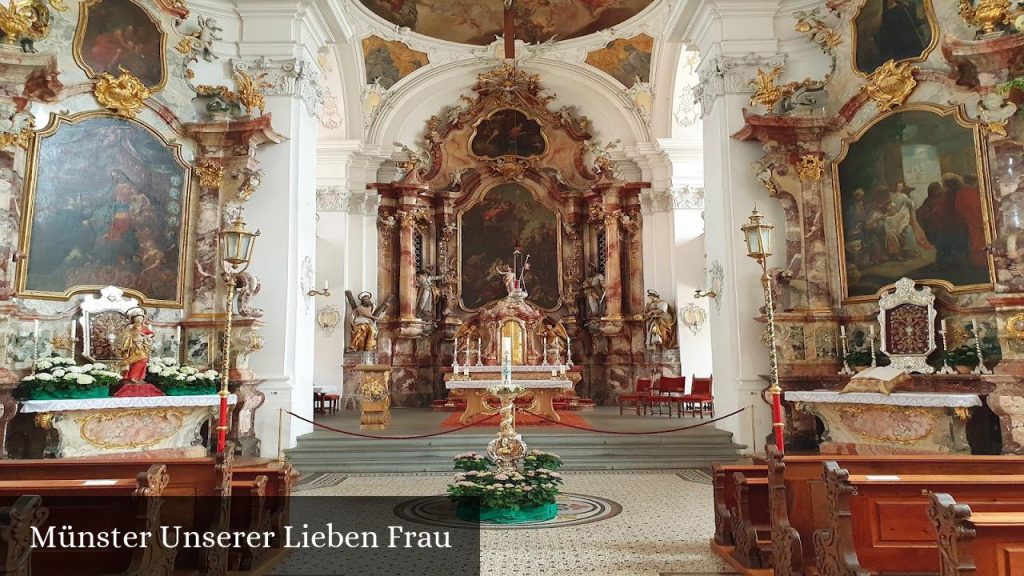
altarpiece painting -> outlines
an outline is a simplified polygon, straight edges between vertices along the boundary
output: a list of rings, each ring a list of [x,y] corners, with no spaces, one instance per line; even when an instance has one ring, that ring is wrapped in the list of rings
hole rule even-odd
[[[851,142],[846,142],[834,169],[838,225],[847,298],[873,296],[879,289],[903,277],[921,281],[937,281],[952,289],[979,289],[992,285],[990,257],[985,248],[990,243],[989,212],[984,187],[985,161],[978,127],[964,122],[956,111],[921,106],[883,116],[864,130]]]
[[[481,121],[477,126],[471,140],[471,152],[478,157],[493,158],[505,156],[530,157],[544,154],[547,144],[540,124],[517,109],[501,109]]]
[[[167,144],[156,132],[141,123],[102,113],[88,113],[71,118],[59,117],[35,140],[26,197],[21,251],[28,256],[18,269],[18,292],[38,297],[63,298],[70,293],[115,284],[142,296],[143,304],[175,305],[181,302],[188,214],[190,171],[181,159],[179,146]]]
[[[74,57],[90,77],[98,77],[105,72],[118,77],[122,69],[137,77],[148,88],[161,88],[166,81],[165,58],[165,45],[166,37],[159,25],[144,8],[130,0],[86,0],[82,6],[79,23],[74,43]]]
[[[464,308],[475,309],[507,295],[496,270],[504,265],[512,265],[513,252],[518,244],[523,259],[529,254],[529,267],[523,278],[530,299],[543,309],[553,309],[559,305],[560,295],[561,268],[559,223],[557,214],[537,201],[529,190],[515,183],[497,185],[487,192],[484,199],[461,214],[461,298]]]

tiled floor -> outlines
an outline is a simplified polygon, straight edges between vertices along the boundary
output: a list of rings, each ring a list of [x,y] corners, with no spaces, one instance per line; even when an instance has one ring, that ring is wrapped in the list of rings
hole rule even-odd
[[[481,572],[482,576],[541,576],[554,575],[637,576],[733,574],[708,548],[708,540],[713,532],[712,489],[705,474],[695,471],[652,473],[566,473],[565,491],[608,498],[622,505],[622,513],[606,520],[586,525],[540,530],[486,530],[482,532]],[[449,475],[420,474],[416,475],[369,475],[347,476],[342,482],[324,480],[309,486],[301,495],[389,496],[421,496],[443,494]]]

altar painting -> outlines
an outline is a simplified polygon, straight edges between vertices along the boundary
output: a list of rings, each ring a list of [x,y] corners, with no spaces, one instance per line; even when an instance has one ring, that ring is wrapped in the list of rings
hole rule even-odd
[[[465,309],[477,309],[490,302],[505,297],[507,293],[497,268],[513,265],[513,252],[518,241],[522,259],[529,255],[529,267],[523,278],[529,299],[543,309],[555,309],[560,303],[560,244],[558,215],[535,199],[529,190],[518,184],[509,183],[496,186],[488,191],[483,200],[462,213],[460,220],[460,278],[461,302]]]
[[[165,36],[157,23],[144,8],[130,0],[86,0],[82,5],[80,19],[74,43],[74,57],[92,78],[105,73],[118,77],[122,69],[132,74],[148,87],[162,87],[165,82]]]
[[[853,20],[854,40],[854,65],[857,72],[866,75],[870,74],[887,61],[922,61],[937,43],[936,27],[931,0],[867,0]]]
[[[547,144],[540,125],[537,121],[527,117],[523,112],[515,109],[501,109],[481,121],[477,126],[471,138],[471,149],[473,154],[479,157],[494,158],[508,155],[521,157],[540,156],[546,151]]]
[[[870,296],[904,276],[916,280],[938,282],[952,289],[983,289],[992,283],[989,253],[984,249],[990,242],[987,198],[984,187],[985,162],[980,150],[978,128],[962,124],[953,110],[939,111],[928,107],[889,114],[862,132],[853,142],[847,142],[834,170],[839,229],[846,294],[850,298]]]
[[[62,298],[72,293],[101,286],[116,285],[141,295],[145,304],[172,305],[181,304],[190,173],[179,157],[178,147],[166,144],[161,137],[142,124],[116,116],[92,113],[74,119],[60,118],[34,144],[26,202],[21,251],[29,257],[19,265],[18,292],[41,297]]]

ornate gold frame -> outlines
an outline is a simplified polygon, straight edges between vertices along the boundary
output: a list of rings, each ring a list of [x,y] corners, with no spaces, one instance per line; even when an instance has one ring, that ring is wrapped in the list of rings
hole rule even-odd
[[[510,182],[501,181],[493,183],[473,193],[478,197],[461,207],[457,214],[458,230],[458,249],[456,257],[456,268],[458,276],[458,282],[456,298],[460,309],[467,312],[476,313],[498,300],[494,300],[485,303],[476,308],[467,308],[462,299],[462,255],[463,241],[462,234],[463,228],[462,219],[465,212],[482,201],[493,188]],[[555,305],[550,308],[544,308],[533,302],[537,307],[546,312],[554,312],[563,306],[565,297],[563,271],[562,213],[557,208],[553,208],[536,196],[533,190],[523,182],[511,182],[519,185],[529,192],[533,198],[555,214],[557,230],[557,243],[556,247],[558,266],[557,276],[558,280],[558,290],[559,296]]]
[[[172,143],[153,127],[137,119],[131,119],[103,110],[94,110],[67,116],[54,114],[46,128],[34,134],[28,158],[27,175],[22,196],[24,205],[19,233],[19,252],[27,256],[17,262],[15,284],[16,296],[49,300],[67,300],[74,294],[84,292],[98,292],[107,285],[79,285],[68,287],[62,293],[28,290],[26,285],[31,241],[31,230],[35,208],[35,197],[38,175],[40,147],[43,139],[56,133],[63,124],[72,125],[99,117],[113,118],[141,126],[158,139],[166,148],[170,149],[175,160],[184,172],[181,212],[181,231],[178,248],[179,258],[175,300],[150,299],[139,291],[122,287],[125,294],[136,297],[143,306],[183,308],[185,280],[188,269],[191,216],[191,203],[194,177],[191,166],[184,160],[181,143]]]
[[[842,193],[839,180],[839,167],[848,154],[850,145],[860,140],[872,127],[891,116],[911,111],[919,111],[930,112],[939,116],[952,116],[957,123],[973,131],[979,188],[982,199],[982,218],[985,229],[986,244],[991,244],[994,236],[991,216],[993,209],[989,192],[989,166],[987,141],[984,137],[983,123],[972,121],[967,118],[963,107],[948,108],[926,103],[917,103],[908,105],[876,116],[851,136],[843,139],[840,153],[831,164],[834,216],[837,233],[842,303],[850,303],[876,301],[882,292],[892,290],[895,286],[895,282],[880,287],[874,295],[849,297],[848,287],[844,233],[842,218]],[[917,284],[941,286],[951,293],[959,293],[992,291],[995,281],[995,267],[993,256],[988,254],[989,283],[985,284],[974,284],[957,286],[943,279],[913,279]]]
[[[76,63],[86,74],[91,79],[97,79],[102,75],[97,73],[84,60],[81,54],[81,49],[87,27],[89,17],[88,13],[90,8],[102,0],[83,0],[80,5],[79,12],[79,19],[72,45],[72,54]],[[154,93],[162,89],[168,81],[167,50],[167,34],[163,29],[159,20],[154,17],[145,6],[134,0],[124,0],[135,5],[149,18],[160,35],[160,47],[161,79],[159,83],[153,86],[146,86]],[[137,77],[134,71],[128,71]]]
[[[896,60],[896,63],[906,62],[915,63],[924,62],[937,47],[941,31],[931,0],[923,0],[925,14],[932,32],[932,37],[930,43],[919,57]],[[863,0],[850,20],[851,32],[851,58],[850,65],[855,75],[866,78],[876,70],[862,71],[857,66],[857,20],[866,4],[872,0]]]
[[[466,142],[466,150],[469,157],[485,162],[491,162],[501,158],[508,159],[516,159],[543,158],[551,155],[552,149],[551,144],[546,132],[546,126],[541,120],[531,115],[526,111],[518,107],[512,106],[500,106],[485,115],[482,115],[473,123],[471,132]],[[528,119],[538,124],[545,147],[543,153],[529,156],[521,156],[509,154],[494,157],[488,156],[480,156],[475,154],[472,149],[472,144],[477,135],[479,125],[483,122],[490,119],[496,114],[506,110],[511,110],[516,111],[524,115]]]

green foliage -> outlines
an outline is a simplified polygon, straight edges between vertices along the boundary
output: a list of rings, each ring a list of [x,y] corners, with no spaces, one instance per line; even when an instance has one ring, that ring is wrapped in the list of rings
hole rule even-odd
[[[214,370],[201,371],[191,366],[179,366],[174,358],[162,358],[154,357],[149,360],[145,381],[162,388],[169,387],[204,387],[215,386],[219,380],[220,376],[218,372]]]
[[[997,86],[997,92],[1001,94],[1009,94],[1013,89],[1024,90],[1024,76],[1017,77],[1010,80]]]
[[[448,486],[447,494],[455,501],[479,502],[480,506],[486,508],[520,509],[554,503],[563,481],[561,474],[556,471],[563,463],[557,455],[535,450],[526,455],[523,472],[500,473],[493,469],[493,464],[489,459],[472,452],[455,457],[455,468],[464,471],[456,474],[454,482]]]
[[[109,386],[119,381],[120,375],[107,369],[107,365],[100,363],[93,363],[77,366],[73,359],[61,357],[40,358],[33,363],[33,373],[22,378],[14,393],[17,399],[29,399],[36,390],[51,395],[68,392],[86,392]]]
[[[977,352],[974,346],[964,344],[953,350],[945,351],[945,360],[951,366],[965,366],[973,368],[977,366],[979,362]]]
[[[867,366],[871,364],[871,350],[861,349],[859,350],[852,350],[847,353],[844,360],[851,366]]]

